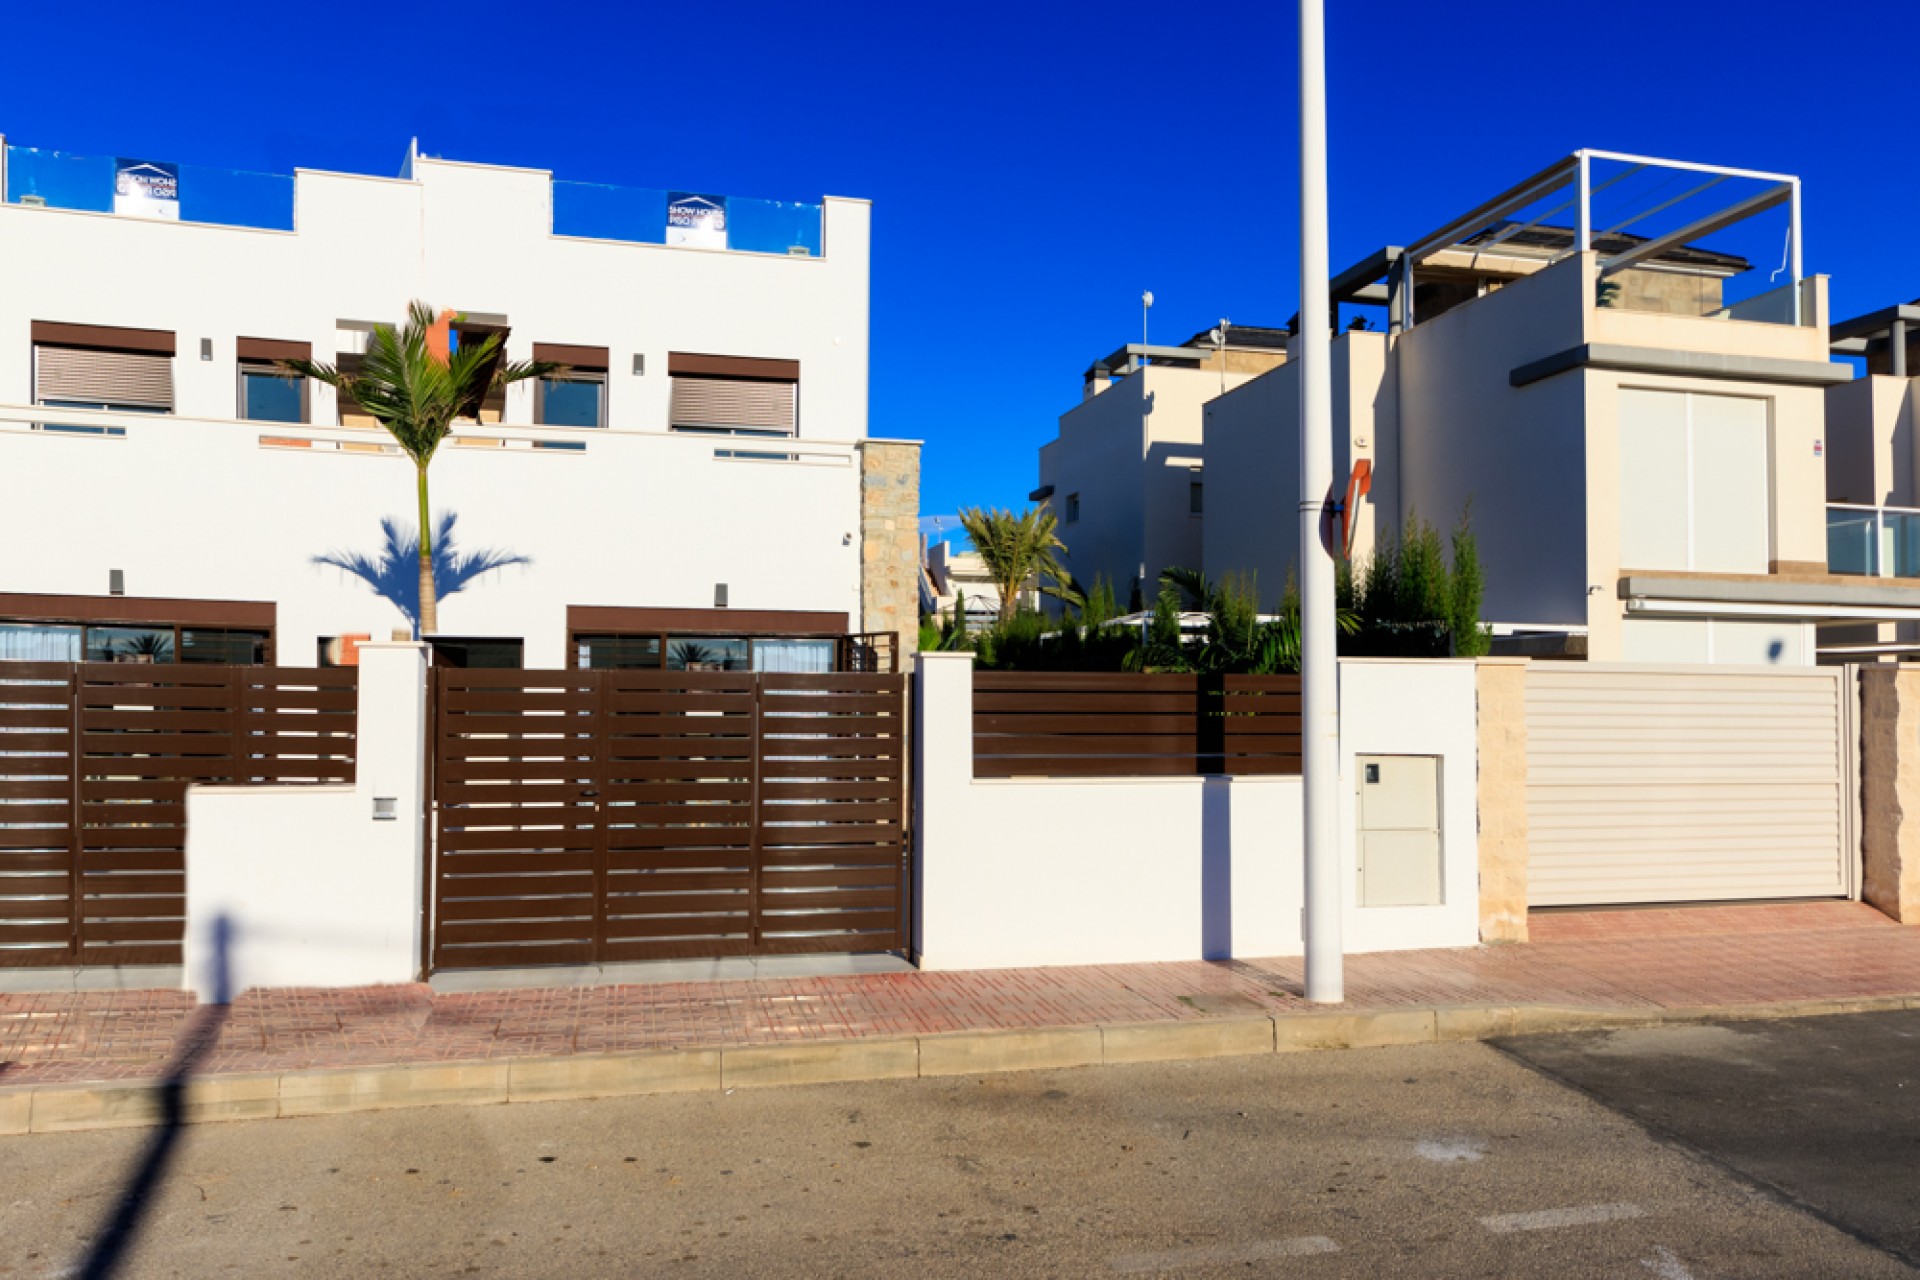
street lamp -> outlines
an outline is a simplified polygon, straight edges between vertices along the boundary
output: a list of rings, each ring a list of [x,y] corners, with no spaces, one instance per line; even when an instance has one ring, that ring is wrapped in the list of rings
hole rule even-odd
[[[1338,837],[1339,712],[1338,708],[1335,578],[1326,520],[1333,475],[1329,339],[1330,319],[1325,101],[1324,0],[1300,0],[1300,328],[1294,355],[1299,360],[1301,613],[1305,996],[1310,1002],[1343,1002],[1342,883]]]

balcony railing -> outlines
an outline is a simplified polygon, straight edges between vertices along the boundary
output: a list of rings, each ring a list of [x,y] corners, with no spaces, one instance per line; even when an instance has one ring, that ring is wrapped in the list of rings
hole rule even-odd
[[[289,231],[295,229],[295,176],[132,160],[10,145],[4,148],[4,202],[11,204],[128,215],[195,223]],[[707,219],[698,236],[677,237],[680,241],[728,251],[812,257],[822,256],[822,204],[727,196],[681,197],[681,210],[700,209]],[[652,244],[669,244],[670,208],[679,192],[552,180],[550,232],[557,236]]]
[[[1920,578],[1920,510],[1847,504],[1829,504],[1827,510],[1828,546],[1828,568],[1830,573],[1899,578]]]
[[[5,148],[5,203],[108,213],[128,211],[127,201],[141,191],[141,178],[172,176],[172,185],[152,192],[143,216],[159,216],[179,221],[288,231],[294,228],[294,176],[189,165],[139,165],[113,158],[10,145]],[[152,172],[135,175],[120,192],[122,166]],[[168,213],[157,213],[158,206],[172,205]]]
[[[556,180],[552,182],[551,230],[554,235],[653,244],[667,244],[669,192],[662,189],[633,188]],[[725,196],[724,201],[724,248],[731,251],[821,257],[822,205]]]

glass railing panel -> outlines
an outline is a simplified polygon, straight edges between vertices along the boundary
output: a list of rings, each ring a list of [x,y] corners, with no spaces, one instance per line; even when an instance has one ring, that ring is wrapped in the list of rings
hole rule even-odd
[[[169,166],[177,178],[175,201],[164,201],[180,221],[280,230],[293,230],[294,182],[293,176],[188,165]],[[39,203],[52,208],[101,212],[116,212],[116,184],[121,162],[113,157],[87,156],[10,145],[7,149],[5,201],[10,204]]]
[[[1836,574],[1878,575],[1876,512],[1869,509],[1828,508],[1827,516],[1828,570]]]
[[[729,248],[745,251],[817,257],[821,255],[821,206],[817,204],[751,199],[732,199],[728,204]]]
[[[286,175],[180,165],[180,217],[183,221],[290,231],[294,229],[294,176]]]
[[[553,181],[552,186],[552,234],[654,244],[664,243],[666,223],[667,193],[662,190],[562,181]]]
[[[1883,532],[1881,540],[1882,557],[1881,567],[1895,577],[1906,578],[1920,577],[1920,512],[1887,510],[1882,512]]]
[[[556,235],[652,244],[666,243],[669,191],[563,181],[552,182],[552,232]],[[822,205],[725,196],[726,250],[820,257],[822,245]]]
[[[17,204],[30,197],[52,208],[110,212],[113,204],[114,160],[109,157],[78,156],[70,153],[9,145],[6,150],[6,202]]]

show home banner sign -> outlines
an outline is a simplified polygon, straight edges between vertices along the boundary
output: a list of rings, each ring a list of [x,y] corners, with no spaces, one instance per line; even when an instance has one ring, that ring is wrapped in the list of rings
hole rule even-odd
[[[179,167],[174,164],[122,158],[117,158],[115,164],[114,214],[179,221]]]
[[[727,249],[726,197],[683,192],[669,192],[665,244]]]

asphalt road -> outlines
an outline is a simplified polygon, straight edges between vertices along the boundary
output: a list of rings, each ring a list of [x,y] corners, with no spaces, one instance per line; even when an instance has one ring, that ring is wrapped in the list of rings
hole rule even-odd
[[[1504,1042],[1507,1053],[1575,1086],[1660,1135],[1682,1142],[1888,1251],[1920,1267],[1920,1012],[1910,1011],[1781,1021],[1591,1033]]]
[[[188,1128],[122,1273],[137,1276],[1076,1276],[1137,1274],[1335,1277],[1875,1277],[1913,1274],[1899,1261],[1489,1047],[1459,1044],[976,1077],[487,1108],[450,1108]],[[119,1131],[0,1139],[0,1276],[74,1275],[152,1133]]]

